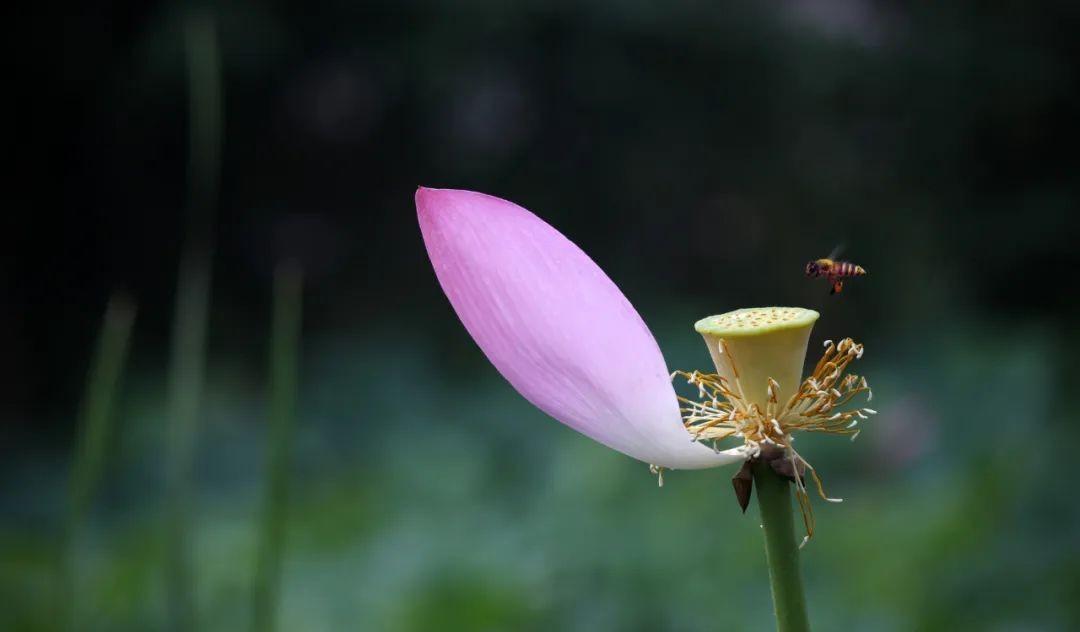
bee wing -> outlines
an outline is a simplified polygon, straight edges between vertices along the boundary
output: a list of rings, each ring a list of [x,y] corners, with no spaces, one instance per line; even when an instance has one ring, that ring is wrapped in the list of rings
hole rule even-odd
[[[846,244],[841,242],[840,244],[836,245],[830,253],[827,258],[829,259],[834,260],[845,250]]]

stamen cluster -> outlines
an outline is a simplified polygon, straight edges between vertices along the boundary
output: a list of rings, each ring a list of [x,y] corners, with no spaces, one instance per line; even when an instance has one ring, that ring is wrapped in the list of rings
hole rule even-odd
[[[800,431],[847,435],[853,440],[859,435],[858,423],[877,411],[866,407],[842,410],[856,395],[866,392],[866,401],[872,400],[872,392],[865,378],[845,371],[851,362],[862,357],[864,347],[847,337],[838,343],[826,340],[824,353],[811,374],[800,385],[797,391],[783,402],[779,400],[780,384],[770,377],[767,384],[767,398],[764,411],[757,403],[749,401],[742,385],[736,360],[724,340],[720,340],[719,353],[728,364],[734,377],[733,384],[720,374],[677,371],[671,377],[680,376],[698,388],[699,401],[679,396],[685,426],[696,441],[710,442],[715,448],[718,441],[732,436],[743,440],[748,461],[761,455],[763,444],[769,444],[783,450],[790,464],[809,539],[813,533],[813,518],[803,474],[809,468],[822,498],[831,502],[841,502],[826,495],[820,478],[812,466],[794,450],[792,433]]]

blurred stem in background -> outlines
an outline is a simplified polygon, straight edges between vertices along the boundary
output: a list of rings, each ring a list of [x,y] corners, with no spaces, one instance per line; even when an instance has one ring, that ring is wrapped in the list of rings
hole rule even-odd
[[[105,313],[94,358],[87,378],[86,387],[78,421],[75,449],[71,473],[69,505],[62,546],[60,597],[57,604],[66,611],[60,623],[70,629],[79,629],[78,587],[79,573],[77,542],[103,471],[107,442],[112,424],[114,403],[125,361],[136,311],[135,305],[125,296],[118,294],[110,298]]]
[[[789,482],[774,472],[770,466],[761,459],[753,467],[754,482],[756,487],[762,528],[764,534],[771,589],[778,632],[810,632],[799,564],[799,552],[794,531]]]
[[[298,360],[302,305],[302,279],[299,267],[291,263],[280,265],[275,273],[270,359],[269,433],[266,462],[267,472],[254,580],[252,630],[256,632],[272,632],[276,627],[288,494],[291,446],[295,423],[298,383]]]
[[[169,427],[167,435],[167,476],[169,511],[168,564],[168,599],[172,629],[181,630],[194,629],[195,609],[190,551],[191,471],[204,376],[206,337],[211,281],[214,220],[219,178],[222,125],[221,71],[215,23],[209,15],[192,14],[184,22],[184,45],[189,87],[189,155],[187,227],[178,275],[169,376]]]

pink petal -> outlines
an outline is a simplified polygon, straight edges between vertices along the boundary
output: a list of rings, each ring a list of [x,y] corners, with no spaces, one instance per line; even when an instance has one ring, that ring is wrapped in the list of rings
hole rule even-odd
[[[419,188],[415,198],[423,238],[439,282],[464,325],[493,365],[527,400],[556,419],[607,446],[650,464],[679,469],[710,467],[743,459],[738,453],[719,453],[692,441],[682,422],[666,364],[650,331],[621,291],[581,249],[532,213],[508,201],[475,192]]]

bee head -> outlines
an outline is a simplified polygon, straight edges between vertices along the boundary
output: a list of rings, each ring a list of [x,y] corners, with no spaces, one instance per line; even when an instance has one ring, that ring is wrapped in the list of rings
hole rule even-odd
[[[813,277],[818,275],[819,271],[819,264],[815,261],[810,261],[806,266],[805,272],[808,277]]]

